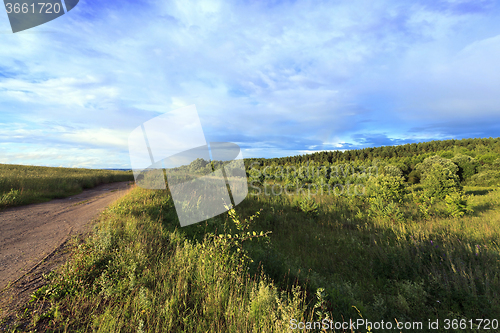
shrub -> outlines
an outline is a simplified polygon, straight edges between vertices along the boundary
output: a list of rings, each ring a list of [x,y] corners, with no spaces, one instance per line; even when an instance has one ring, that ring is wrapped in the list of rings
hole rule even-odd
[[[455,190],[461,190],[460,179],[458,175],[459,167],[450,160],[436,155],[425,159],[422,163],[418,164],[415,169],[422,174],[421,181],[423,185],[424,193],[425,197],[434,197],[443,199],[448,194]]]
[[[382,201],[386,203],[394,202],[401,203],[406,193],[406,188],[404,182],[404,178],[400,176],[399,177],[393,176],[383,175],[385,176],[374,177],[370,177],[368,181],[367,188],[367,193],[372,197],[376,197],[381,198]]]
[[[388,176],[397,177],[401,177],[403,176],[403,172],[402,171],[399,167],[391,165],[388,165],[384,167],[383,171],[384,175]]]
[[[458,175],[456,173],[457,167],[455,164],[455,168],[451,169],[440,164],[434,164],[426,174],[426,176],[423,181],[424,196],[428,197],[445,198],[446,196],[454,191],[460,191],[462,188],[460,184]]]
[[[475,174],[477,173],[478,168],[480,165],[479,161],[467,155],[457,154],[452,160],[459,168],[457,173],[461,181],[467,180]]]
[[[419,211],[422,215],[424,219],[428,218],[431,214],[432,210],[432,206],[433,206],[435,201],[435,197],[429,197],[431,198],[426,197],[420,193],[412,192],[412,199],[414,203],[418,208]]]
[[[445,197],[446,207],[449,214],[454,217],[459,217],[463,216],[466,212],[472,212],[472,209],[468,205],[467,200],[468,202],[468,197],[461,192],[457,191],[458,192],[453,192],[449,194]]]
[[[426,178],[433,166],[437,164],[449,169],[453,173],[457,174],[459,169],[457,165],[450,160],[446,158],[441,157],[437,155],[427,158],[422,162],[416,165],[416,169],[421,175],[421,180],[424,180]]]
[[[496,161],[495,160],[499,158],[498,154],[494,153],[488,153],[481,155],[477,156],[477,159],[481,162],[485,164],[492,164]]]
[[[411,184],[416,184],[420,182],[421,176],[421,172],[417,170],[412,170],[408,176],[408,183]]]
[[[0,207],[6,207],[15,204],[17,200],[18,201],[21,196],[21,191],[19,190],[11,189],[10,192],[0,195]]]
[[[392,202],[386,202],[380,197],[372,197],[368,199],[370,203],[369,211],[369,215],[373,216],[377,216],[390,219],[394,221],[403,221],[404,215],[401,211],[399,206],[396,202],[390,201]]]
[[[252,168],[249,172],[249,182],[254,184],[257,185],[262,185],[265,179],[265,177],[263,173],[260,170]]]
[[[307,214],[314,215],[318,215],[318,212],[319,206],[313,199],[309,198],[306,197],[299,201],[299,207],[301,211]]]
[[[444,151],[439,153],[438,152],[439,156],[440,156],[447,159],[451,159],[454,155],[455,154],[451,151]]]
[[[189,166],[190,171],[192,172],[199,173],[203,172],[203,170],[209,163],[209,162],[201,158],[198,158],[192,162],[191,163]]]
[[[492,186],[498,184],[500,184],[500,170],[487,170],[482,172],[481,172],[472,176],[468,182],[467,181],[467,185],[474,186]]]

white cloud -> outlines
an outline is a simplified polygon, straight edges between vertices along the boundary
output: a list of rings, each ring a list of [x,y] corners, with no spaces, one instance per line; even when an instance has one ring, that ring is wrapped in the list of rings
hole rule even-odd
[[[47,24],[46,28],[56,33],[38,34],[0,34],[0,62],[0,113],[9,133],[0,137],[3,142],[19,140],[43,141],[48,138],[81,147],[93,145],[113,152],[124,148],[127,133],[155,115],[195,103],[208,141],[221,135],[257,145],[287,136],[296,136],[305,151],[312,145],[331,142],[338,138],[347,143],[352,133],[381,131],[402,134],[410,119],[432,121],[438,116],[444,118],[455,112],[464,117],[492,115],[498,102],[498,37],[490,38],[498,24],[498,12],[467,12],[453,4],[423,2],[363,1],[308,3],[304,1],[273,3],[206,1],[107,2],[98,8],[89,2],[83,0],[68,14]]]

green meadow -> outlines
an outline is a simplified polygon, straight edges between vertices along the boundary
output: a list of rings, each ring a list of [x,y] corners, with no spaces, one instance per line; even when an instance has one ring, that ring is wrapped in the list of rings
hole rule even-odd
[[[47,284],[34,293],[25,309],[6,329],[14,331],[91,332],[442,332],[500,332],[500,139],[468,139],[443,141],[355,151],[307,155],[278,159],[255,159],[246,161],[250,193],[241,204],[225,213],[200,223],[180,228],[169,190],[145,190],[137,187],[103,213],[92,235],[86,239],[73,241],[71,258],[63,267],[46,276]],[[345,323],[372,323],[345,327]],[[196,173],[200,161],[188,171]]]
[[[91,169],[61,168],[0,164],[0,209],[8,207],[17,206],[32,203],[44,202],[56,198],[62,198],[79,193],[84,189],[89,188],[105,183],[134,180],[131,172],[125,171],[97,170]]]

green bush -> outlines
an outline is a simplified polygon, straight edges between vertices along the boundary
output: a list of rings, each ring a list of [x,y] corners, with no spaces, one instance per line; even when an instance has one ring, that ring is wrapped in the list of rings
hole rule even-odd
[[[441,157],[437,155],[426,158],[423,162],[422,162],[416,165],[415,170],[417,170],[421,175],[421,180],[424,180],[431,169],[434,165],[438,164],[444,167],[449,169],[452,173],[458,173],[459,169],[459,167],[449,159]]]
[[[0,196],[0,207],[4,206],[5,207],[10,206],[15,204],[19,199],[21,195],[21,191],[19,190],[17,190],[11,189],[10,192],[5,193]]]
[[[399,167],[392,165],[386,165],[383,170],[383,174],[387,176],[397,177],[401,177],[403,176],[403,172],[402,171]]]
[[[442,199],[454,191],[460,191],[462,188],[460,184],[459,178],[455,171],[459,168],[458,167],[451,169],[440,164],[434,164],[431,168],[426,174],[426,176],[422,182],[425,196],[431,198],[429,197],[434,197]]]
[[[249,172],[249,182],[254,184],[257,185],[262,185],[265,179],[265,177],[263,173],[260,170],[252,168]]]
[[[461,182],[468,179],[478,172],[477,171],[480,165],[479,161],[467,155],[457,154],[452,160],[458,167],[459,169],[457,173],[459,177]]]
[[[368,199],[370,203],[369,212],[369,216],[376,216],[390,219],[394,221],[403,221],[404,215],[400,208],[400,207],[397,203],[392,201],[388,202],[384,201],[381,197],[372,197]]]
[[[447,195],[445,198],[446,207],[449,214],[454,217],[462,217],[465,213],[472,212],[472,209],[468,205],[468,197],[461,192],[457,191],[458,192],[453,192]]]
[[[420,172],[417,170],[412,170],[408,176],[408,181],[407,181],[410,185],[414,184],[418,184],[420,182],[421,176],[421,172]]]
[[[425,196],[429,198],[434,197],[443,199],[454,190],[461,190],[460,179],[458,175],[459,170],[459,166],[448,159],[436,155],[425,159],[422,163],[419,163],[414,170],[421,173],[421,182],[423,186]],[[464,161],[467,159],[459,157],[457,160]]]
[[[382,201],[386,203],[393,202],[401,203],[406,193],[407,193],[403,177],[399,176],[393,176],[383,175],[385,176],[374,177],[370,177],[367,183],[367,192],[370,197],[376,197],[381,198]]]
[[[492,164],[496,161],[495,160],[499,158],[498,154],[494,153],[488,153],[481,155],[477,156],[477,159],[481,162],[485,164]]]
[[[472,176],[468,182],[467,181],[467,185],[474,186],[492,186],[498,184],[500,184],[500,170],[487,170],[482,172],[481,172]]]
[[[437,154],[440,154],[438,155],[444,158],[451,159],[454,155],[455,154],[451,151],[444,151]]]
[[[307,214],[314,215],[318,215],[319,211],[318,212],[319,206],[312,198],[308,198],[306,197],[301,200],[300,200],[298,204],[301,211]]]

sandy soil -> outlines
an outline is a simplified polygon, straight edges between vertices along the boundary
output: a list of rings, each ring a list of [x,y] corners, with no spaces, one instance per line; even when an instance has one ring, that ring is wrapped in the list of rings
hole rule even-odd
[[[67,240],[74,235],[82,235],[90,231],[91,222],[110,204],[127,193],[134,183],[128,182],[120,182],[100,185],[92,189],[86,190],[79,194],[65,199],[56,199],[49,202],[12,208],[0,211],[0,310],[5,311],[10,307],[10,311],[27,298],[31,292],[43,285],[42,274],[49,272],[64,262],[67,256]]]

